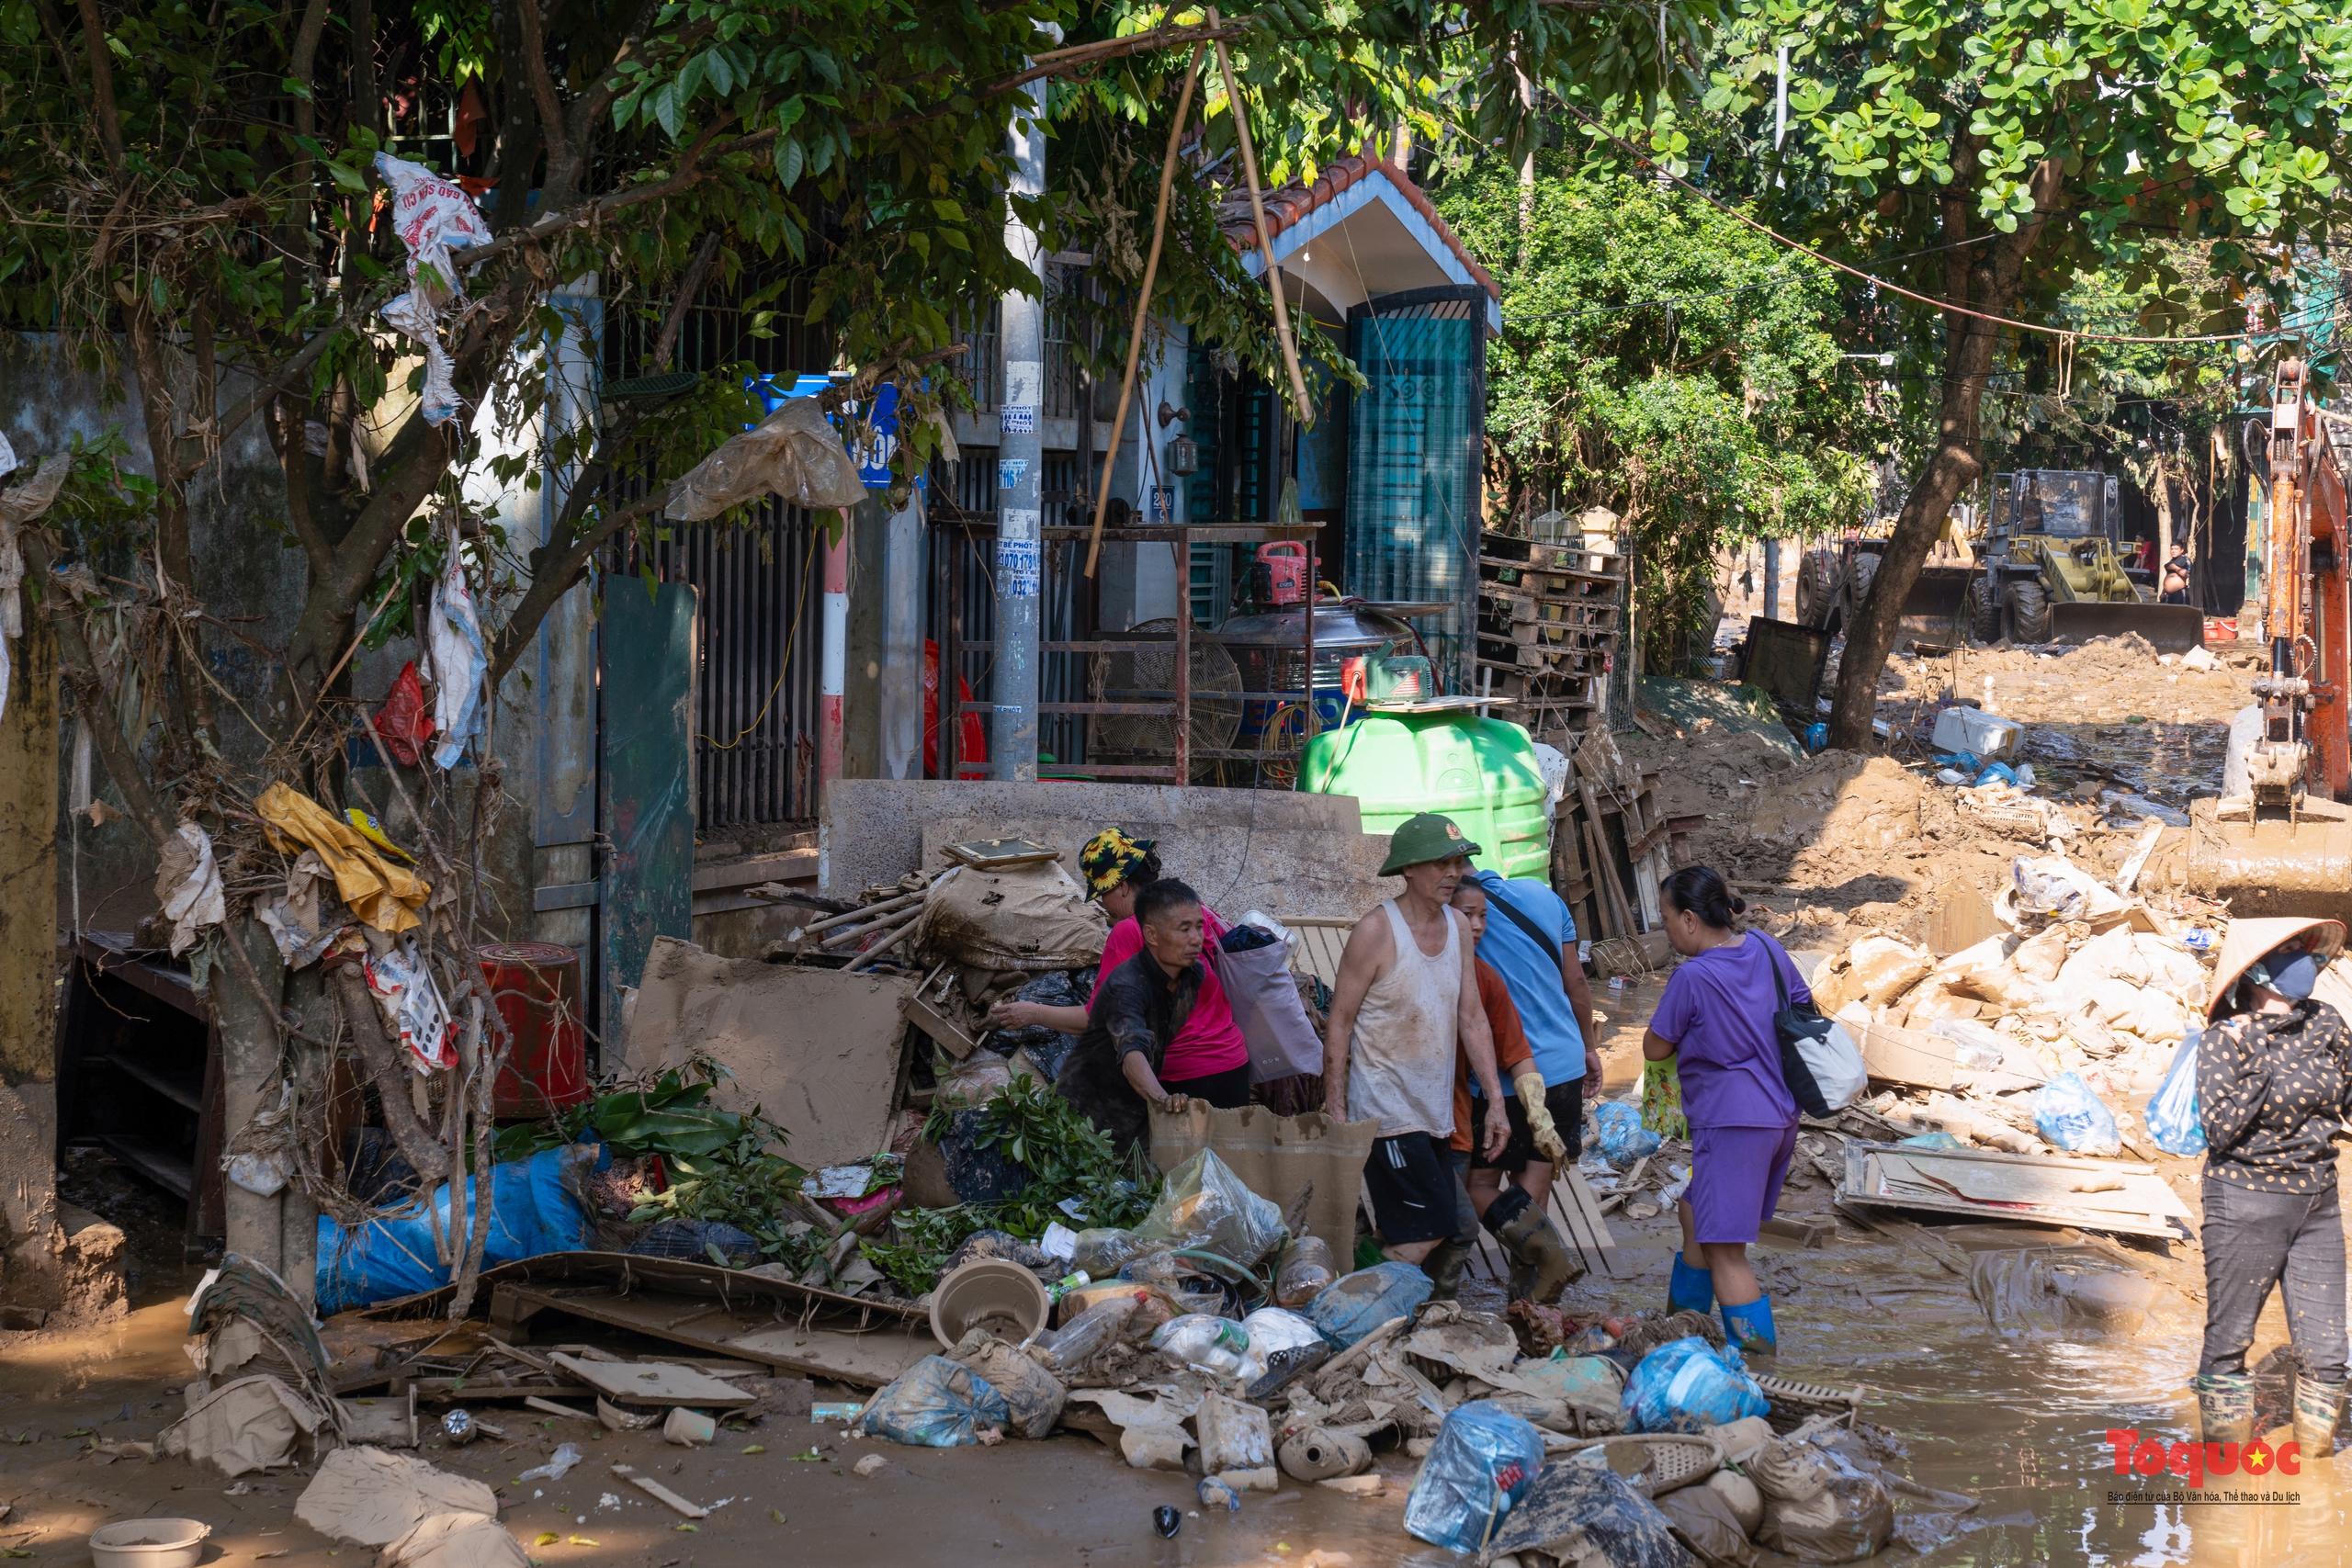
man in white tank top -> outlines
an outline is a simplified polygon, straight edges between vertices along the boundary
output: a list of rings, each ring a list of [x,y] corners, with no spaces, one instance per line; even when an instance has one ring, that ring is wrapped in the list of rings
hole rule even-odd
[[[1486,1096],[1485,1139],[1490,1157],[1498,1155],[1509,1136],[1490,1032],[1476,983],[1475,945],[1448,903],[1479,849],[1447,818],[1424,812],[1396,829],[1383,875],[1402,875],[1405,890],[1359,920],[1342,952],[1327,1026],[1324,1080],[1326,1111],[1336,1119],[1380,1123],[1364,1177],[1388,1258],[1421,1265],[1446,1297],[1457,1287],[1469,1247],[1449,1147],[1457,1038]]]

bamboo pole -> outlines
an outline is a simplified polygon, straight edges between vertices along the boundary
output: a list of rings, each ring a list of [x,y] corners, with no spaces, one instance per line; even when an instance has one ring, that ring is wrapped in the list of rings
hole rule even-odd
[[[1249,192],[1253,220],[1272,297],[1278,335],[1296,405],[1295,417],[1301,424],[1311,424],[1313,416],[1302,374],[1263,208],[1257,166],[1245,108],[1226,45],[1220,37],[1215,46],[1226,86]],[[1218,15],[1213,6],[1206,12],[1212,27],[1219,26]]]
[[[1199,71],[1203,50],[1194,46],[1167,144],[1159,185],[1152,237],[1135,314],[1114,426],[1105,453],[1096,497],[1085,573],[1091,580],[1095,574],[1110,491],[1111,476],[1130,407],[1157,271],[1162,250],[1167,213],[1170,202],[1173,173]],[[1089,410],[1081,417],[1092,417]]]

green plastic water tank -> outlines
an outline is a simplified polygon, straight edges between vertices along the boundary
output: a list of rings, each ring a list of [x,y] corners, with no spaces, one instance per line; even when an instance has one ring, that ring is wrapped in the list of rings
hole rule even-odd
[[[1299,790],[1356,796],[1361,804],[1363,831],[1385,834],[1418,812],[1447,815],[1483,850],[1473,863],[1514,878],[1549,879],[1549,839],[1543,808],[1546,791],[1529,732],[1521,726],[1464,711],[1422,713],[1376,712],[1340,730],[1323,732],[1308,743],[1299,773]]]

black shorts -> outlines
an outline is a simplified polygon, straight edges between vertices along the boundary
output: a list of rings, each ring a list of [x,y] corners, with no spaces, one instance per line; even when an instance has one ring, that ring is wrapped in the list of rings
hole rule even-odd
[[[1391,1246],[1442,1239],[1457,1233],[1459,1218],[1449,1141],[1424,1132],[1375,1138],[1363,1174],[1373,1206],[1373,1218],[1384,1240]]]
[[[1202,1100],[1216,1109],[1238,1109],[1250,1104],[1250,1066],[1246,1064],[1223,1072],[1183,1080],[1162,1080],[1162,1087],[1167,1094]]]
[[[1537,1146],[1522,1103],[1515,1091],[1505,1094],[1505,1106],[1510,1127],[1510,1138],[1499,1156],[1490,1160],[1485,1156],[1482,1099],[1475,1098],[1471,1100],[1475,1121],[1470,1132],[1475,1141],[1469,1160],[1473,1168],[1495,1168],[1515,1173],[1524,1170],[1530,1163],[1549,1163]],[[1564,1142],[1567,1143],[1573,1156],[1581,1135],[1584,1078],[1580,1077],[1546,1090],[1545,1104]]]

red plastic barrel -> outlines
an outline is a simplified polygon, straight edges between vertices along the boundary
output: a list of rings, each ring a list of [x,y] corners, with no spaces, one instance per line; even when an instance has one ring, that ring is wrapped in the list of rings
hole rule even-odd
[[[492,1090],[494,1112],[499,1117],[539,1117],[586,1100],[591,1092],[586,1068],[578,953],[552,942],[491,943],[479,949],[486,980],[512,1037],[508,1056]]]

